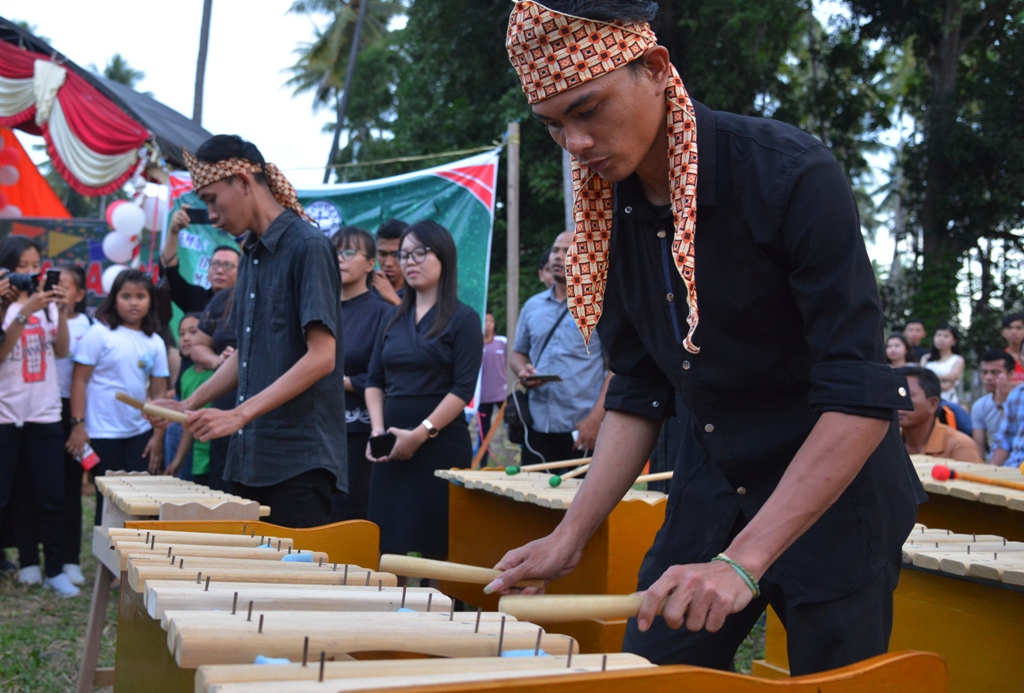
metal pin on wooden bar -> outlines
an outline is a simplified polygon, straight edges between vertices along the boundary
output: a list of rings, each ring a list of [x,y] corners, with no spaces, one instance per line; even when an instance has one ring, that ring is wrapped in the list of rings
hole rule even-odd
[[[474,634],[479,632],[480,619],[481,621],[482,608],[478,607],[476,615],[476,621],[474,630]]]
[[[454,609],[455,607],[454,602],[451,607],[450,614],[450,621],[451,623],[454,619]]]
[[[403,585],[402,597],[401,601],[400,608],[405,608],[407,590],[407,586]]]
[[[602,655],[602,660],[601,671],[604,672],[606,671],[607,663],[607,654],[603,654],[605,655]]]
[[[503,647],[504,630],[506,618],[505,616],[501,616],[501,622],[499,636],[497,656],[500,657],[502,653]]]
[[[430,613],[431,609],[432,597],[432,593],[428,593],[428,596],[426,608],[426,612]]]
[[[346,563],[344,567],[343,584],[343,586],[347,586],[347,581],[349,568],[349,564]]]
[[[197,577],[196,584],[201,584],[202,574],[200,570],[197,574]]]
[[[255,534],[255,530],[252,530],[249,537],[254,538]]]
[[[321,651],[320,660],[319,678],[318,681],[323,683],[324,677],[325,663],[326,655],[325,651]]]
[[[369,586],[370,582],[371,574],[372,573],[368,570],[366,574],[366,579],[365,586]]]
[[[231,615],[235,615],[236,614],[238,598],[238,591],[234,592],[232,608]]]
[[[382,580],[378,580],[378,591],[381,592],[382,590]]]
[[[575,641],[570,639],[568,655],[567,658],[567,668],[571,668],[571,664],[573,652],[574,645]]]
[[[302,666],[306,668],[308,660],[309,640],[309,637],[305,635],[304,642],[302,662]]]
[[[539,628],[536,641],[534,655],[535,657],[539,656],[540,649],[543,632],[543,628]]]
[[[291,555],[292,551],[292,547],[290,545],[288,548],[288,555]]]
[[[248,612],[247,621],[251,623],[251,619],[253,607],[253,601],[251,600],[250,599],[248,607]]]
[[[264,619],[264,614],[260,614],[258,628],[258,634],[262,634],[263,625]]]
[[[282,540],[280,539],[278,539],[277,547],[277,551],[279,551],[281,550]]]
[[[318,563],[318,567],[322,567],[323,563],[323,557],[320,557]]]
[[[337,564],[336,561],[333,565],[332,571],[335,572],[336,572],[337,568]]]
[[[179,569],[183,569],[183,558],[182,558],[180,559],[179,560]]]
[[[151,550],[155,550],[156,537],[155,533],[152,537],[151,544]]]
[[[149,543],[150,539],[150,532],[148,531],[147,530],[145,542],[148,543]]]
[[[174,547],[169,546],[168,548],[167,557],[170,558],[172,553],[172,548]]]
[[[211,579],[209,575],[206,578],[204,591],[209,591],[210,579]]]
[[[176,557],[172,555],[170,557],[170,565],[173,566],[175,562]]]

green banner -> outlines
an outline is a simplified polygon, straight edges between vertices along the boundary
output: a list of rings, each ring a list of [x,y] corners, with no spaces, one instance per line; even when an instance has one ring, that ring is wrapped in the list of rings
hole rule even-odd
[[[487,288],[499,150],[433,168],[378,180],[302,189],[298,190],[299,200],[329,237],[342,225],[358,226],[373,232],[385,221],[394,218],[410,223],[430,219],[447,228],[454,238],[458,253],[459,298],[483,315],[486,311]],[[208,226],[193,225],[179,234],[179,262],[181,275],[193,284],[208,286],[206,270],[213,247],[232,241],[228,234]],[[172,212],[185,203],[197,209],[204,206],[194,193],[187,193],[176,200]]]

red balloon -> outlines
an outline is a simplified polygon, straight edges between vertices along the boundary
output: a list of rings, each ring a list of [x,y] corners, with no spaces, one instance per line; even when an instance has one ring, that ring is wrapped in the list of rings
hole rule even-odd
[[[114,227],[112,217],[113,212],[121,205],[127,204],[127,201],[123,200],[119,200],[114,202],[107,206],[105,216],[108,225],[112,230]]]
[[[11,147],[5,147],[0,150],[0,166],[8,165],[17,167],[21,161],[21,154],[18,149]]]
[[[0,209],[2,209],[9,204],[9,200],[7,196],[2,192],[0,192]]]

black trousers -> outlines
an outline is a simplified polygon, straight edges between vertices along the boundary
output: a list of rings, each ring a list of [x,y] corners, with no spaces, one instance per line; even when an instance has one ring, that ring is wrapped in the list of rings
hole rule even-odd
[[[152,430],[131,437],[120,439],[91,439],[90,444],[100,459],[99,463],[91,470],[95,477],[103,475],[108,471],[118,471],[141,472],[148,471],[148,460],[142,457],[145,448],[152,436]],[[95,525],[101,524],[103,511],[103,496],[97,489],[96,494],[96,504]]]
[[[571,433],[544,433],[528,428],[526,441],[529,446],[523,444],[521,461],[523,465],[557,461],[580,458],[584,456],[584,451],[574,450],[574,442]]]
[[[736,650],[770,603],[786,627],[790,670],[793,676],[804,675],[841,667],[884,653],[888,650],[893,614],[893,592],[897,585],[901,562],[898,555],[868,583],[859,590],[843,598],[826,602],[793,604],[784,595],[780,586],[763,579],[760,583],[762,595],[742,611],[728,617],[722,629],[714,633],[670,629],[659,616],[646,633],[640,633],[635,619],[629,619],[622,651],[638,654],[657,664],[688,664],[729,671]],[[640,571],[639,590],[645,589],[662,575],[661,567],[646,559]]]
[[[305,472],[280,483],[268,486],[254,487],[236,482],[229,482],[229,492],[271,507],[271,514],[265,520],[271,523],[290,528],[307,528],[328,524],[331,520],[331,497],[336,485],[335,475],[325,469],[320,468]]]
[[[48,423],[26,423],[21,426],[0,423],[0,519],[15,493],[25,496],[30,494],[35,506],[37,535],[42,541],[44,548],[46,576],[51,577],[60,575],[65,561],[62,544],[64,528],[64,438],[61,422]],[[31,479],[30,487],[14,488],[21,469],[28,473],[21,478]],[[36,548],[30,555],[38,553]]]
[[[370,432],[359,432],[347,431],[347,479],[348,491],[344,492],[336,489],[332,492],[332,501],[331,522],[363,519],[367,519],[371,473],[373,463],[366,458],[366,449]]]

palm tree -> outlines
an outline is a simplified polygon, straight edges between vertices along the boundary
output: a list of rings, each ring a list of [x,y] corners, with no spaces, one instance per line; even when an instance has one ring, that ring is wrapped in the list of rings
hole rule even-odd
[[[313,108],[334,107],[336,114],[334,138],[323,182],[328,182],[332,164],[337,156],[341,132],[344,126],[347,106],[358,52],[366,47],[383,45],[389,37],[388,23],[405,10],[402,0],[297,0],[288,11],[301,14],[328,15],[331,19],[325,29],[316,28],[314,40],[298,49],[299,61],[289,69],[293,76],[287,82],[297,94],[312,91],[314,95]]]

